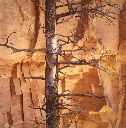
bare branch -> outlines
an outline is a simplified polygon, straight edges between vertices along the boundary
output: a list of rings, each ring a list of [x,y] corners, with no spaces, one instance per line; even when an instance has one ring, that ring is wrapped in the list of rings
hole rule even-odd
[[[78,65],[85,65],[96,66],[97,65],[99,60],[94,59],[96,60],[92,59],[92,60],[88,62],[84,59],[82,60],[75,61],[63,62],[58,62],[58,64],[65,64]]]
[[[13,51],[13,53],[22,52],[45,52],[46,51],[45,48],[31,49],[18,49],[12,46],[5,43],[6,44],[0,44],[0,46],[6,47],[12,49]]]
[[[69,93],[65,94],[63,93],[58,95],[61,97],[69,96],[67,97],[72,96],[74,96],[79,97],[77,96],[82,97],[87,97],[91,98],[94,97],[100,99],[105,99],[105,96],[98,96],[92,93],[79,93],[81,94],[78,93],[74,94],[76,93],[71,94],[73,93]]]
[[[39,80],[45,80],[45,78],[40,76],[36,77],[37,76],[32,76],[28,77],[23,77],[26,79],[39,79],[37,80],[41,79]]]

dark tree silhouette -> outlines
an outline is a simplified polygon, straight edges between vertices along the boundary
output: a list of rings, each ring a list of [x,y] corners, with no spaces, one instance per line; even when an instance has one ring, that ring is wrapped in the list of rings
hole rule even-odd
[[[75,44],[75,40],[78,40],[82,38],[82,33],[84,32],[85,28],[84,23],[83,26],[83,31],[79,36],[77,32],[71,34],[71,36],[66,36],[59,34],[56,33],[56,26],[61,23],[63,23],[69,21],[72,17],[74,15],[82,20],[86,15],[86,18],[90,17],[92,18],[96,16],[102,16],[106,18],[110,23],[112,18],[113,19],[119,20],[125,23],[125,21],[123,21],[115,16],[115,17],[110,14],[114,13],[112,12],[107,11],[105,12],[101,9],[103,8],[107,5],[112,7],[117,6],[109,3],[110,2],[105,2],[105,5],[101,5],[98,3],[96,3],[96,6],[89,6],[89,4],[93,4],[97,1],[93,0],[85,0],[81,2],[79,2],[66,0],[66,3],[63,3],[57,6],[57,0],[45,0],[45,9],[44,9],[38,5],[39,1],[36,2],[32,0],[34,2],[36,9],[41,8],[41,9],[45,14],[45,25],[41,28],[43,28],[46,39],[46,48],[35,49],[33,45],[28,49],[18,49],[9,44],[9,39],[12,34],[17,33],[15,32],[11,33],[7,38],[6,42],[2,44],[0,44],[0,46],[5,47],[12,49],[14,53],[17,52],[23,52],[21,51],[32,53],[39,51],[40,52],[45,52],[46,54],[45,58],[46,62],[45,74],[45,78],[41,77],[28,77],[24,79],[40,79],[45,80],[45,105],[44,103],[45,108],[33,107],[31,108],[44,110],[46,114],[46,128],[59,128],[60,124],[60,117],[66,115],[66,116],[72,113],[76,114],[80,112],[81,111],[76,111],[69,110],[69,106],[73,106],[69,104],[61,104],[59,101],[60,98],[63,97],[69,100],[73,100],[73,99],[69,97],[90,97],[90,98],[94,97],[98,99],[105,99],[105,97],[100,97],[94,94],[90,93],[84,93],[76,94],[78,93],[73,94],[67,90],[64,91],[64,93],[58,94],[58,73],[62,73],[61,70],[70,67],[77,65],[89,65],[93,67],[97,68],[106,72],[108,72],[108,71],[99,65],[100,59],[96,59],[94,58],[89,61],[84,60],[86,59],[82,59],[74,58],[77,60],[73,61],[69,60],[70,61],[58,61],[58,56],[65,56],[69,54],[74,54],[74,52],[79,52],[81,51],[86,52],[86,51],[85,47],[79,47],[78,45],[78,49],[70,50],[62,50],[63,45],[72,43],[76,46],[78,44]],[[58,8],[62,8],[67,6],[68,10],[68,11],[57,14],[56,11]],[[70,113],[60,114],[60,109],[67,109],[71,112]],[[40,15],[39,13],[35,13],[37,17],[35,27],[36,29],[39,27],[37,23]],[[38,30],[37,30],[37,34],[34,40],[34,44],[36,42],[38,35]],[[57,37],[62,37],[61,39]],[[94,50],[95,52],[95,49],[91,49]],[[38,121],[37,124],[39,124]]]
[[[58,96],[58,76],[57,71],[58,55],[57,53],[58,51],[56,35],[56,0],[46,0],[45,3],[45,27],[46,45],[46,61],[45,78],[45,89],[46,107],[46,127],[49,128],[58,128],[59,126],[59,110],[58,105],[59,107]]]

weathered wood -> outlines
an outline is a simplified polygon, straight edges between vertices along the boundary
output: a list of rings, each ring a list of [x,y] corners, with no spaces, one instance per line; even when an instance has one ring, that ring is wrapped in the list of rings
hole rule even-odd
[[[45,5],[45,22],[46,46],[46,61],[45,78],[45,89],[46,107],[46,128],[59,128],[59,119],[58,100],[57,93],[58,95],[57,78],[57,69],[58,55],[56,53],[58,52],[56,35],[55,33],[56,29],[55,30],[56,24],[56,0],[46,0]]]

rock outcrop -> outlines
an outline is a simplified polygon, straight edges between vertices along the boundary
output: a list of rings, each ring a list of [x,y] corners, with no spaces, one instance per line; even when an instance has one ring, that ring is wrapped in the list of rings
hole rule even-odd
[[[125,117],[125,107],[126,105],[125,100],[126,66],[126,60],[125,29],[125,23],[123,22],[126,18],[123,11],[119,9],[123,7],[124,0],[110,0],[120,8],[106,6],[102,11],[108,10],[115,13],[109,15],[113,17],[117,14],[115,19],[113,18],[107,19],[102,17],[88,18],[87,16],[81,19],[74,17],[67,22],[61,24],[59,23],[57,27],[57,33],[61,35],[67,36],[71,34],[71,29],[75,29],[74,33],[81,35],[78,37],[74,37],[75,44],[71,43],[63,46],[64,50],[76,49],[85,46],[86,50],[73,53],[69,53],[59,58],[59,61],[64,61],[80,59],[85,59],[88,61],[92,59],[100,59],[99,66],[101,67],[94,67],[87,65],[78,65],[74,67],[68,67],[62,70],[62,73],[59,73],[59,93],[67,92],[66,89],[75,94],[92,93],[95,97],[71,97],[67,99],[63,98],[60,99],[60,103],[75,104],[75,106],[70,106],[69,109],[78,111],[81,110],[80,114],[77,114],[61,117],[61,127],[65,128],[70,124],[70,128],[125,128],[126,124]],[[33,128],[39,125],[39,127],[44,128],[43,120],[45,120],[45,112],[37,107],[43,107],[44,103],[44,80],[43,80],[45,72],[45,53],[41,52],[28,53],[26,49],[33,48],[37,49],[41,48],[45,48],[45,37],[43,32],[44,14],[41,7],[44,7],[44,0],[36,0],[36,4],[31,0],[0,0],[0,47],[0,128]],[[67,8],[57,9],[57,13],[64,12],[68,10]],[[63,110],[62,113],[66,113],[70,110]],[[23,53],[19,51],[23,49]],[[99,3],[103,5],[103,2]],[[99,97],[105,97],[103,98],[97,98]]]

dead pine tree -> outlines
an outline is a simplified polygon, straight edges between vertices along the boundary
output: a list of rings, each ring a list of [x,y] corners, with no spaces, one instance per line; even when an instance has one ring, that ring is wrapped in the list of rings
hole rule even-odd
[[[46,45],[46,61],[45,78],[45,90],[46,108],[46,128],[59,128],[59,121],[58,102],[58,96],[57,98],[58,90],[58,84],[57,67],[58,57],[57,52],[58,52],[56,35],[55,33],[56,29],[56,0],[46,0],[45,3],[45,27]]]
[[[70,110],[70,112],[64,114],[60,113],[61,108],[62,109],[69,109],[70,104],[61,104],[59,103],[59,99],[60,97],[64,97],[68,99],[68,100],[72,100],[73,99],[69,97],[94,97],[100,99],[106,98],[104,97],[100,97],[91,93],[84,93],[78,94],[67,91],[64,93],[58,94],[58,73],[60,73],[62,69],[78,65],[89,65],[104,71],[107,72],[107,70],[99,66],[98,64],[100,60],[94,59],[91,60],[87,62],[85,59],[75,58],[73,55],[72,57],[77,60],[74,60],[58,62],[58,55],[63,56],[64,56],[70,53],[70,54],[74,54],[74,52],[84,51],[85,53],[85,49],[84,47],[73,50],[62,50],[61,47],[58,49],[59,44],[61,46],[72,43],[74,44],[75,40],[72,40],[75,35],[73,34],[69,36],[66,36],[61,34],[57,34],[56,31],[56,26],[61,23],[66,22],[70,19],[71,19],[73,15],[76,15],[76,17],[84,18],[85,15],[90,15],[90,17],[96,16],[96,14],[107,18],[108,21],[112,21],[110,20],[113,19],[120,20],[120,19],[110,16],[112,12],[102,11],[102,8],[106,6],[104,5],[98,5],[96,1],[96,7],[92,6],[87,6],[93,1],[95,2],[95,0],[86,0],[84,2],[84,6],[79,3],[73,1],[67,0],[65,5],[61,0],[61,5],[56,6],[57,0],[45,0],[45,27],[42,27],[46,30],[44,32],[46,39],[46,48],[34,49],[36,48],[22,49],[18,49],[9,44],[9,37],[16,32],[11,33],[7,38],[6,42],[1,44],[0,45],[2,47],[6,47],[10,49],[12,49],[13,53],[20,52],[42,52],[46,52],[46,58],[45,56],[46,61],[45,78],[41,77],[30,77],[24,79],[40,79],[45,80],[45,104],[46,108],[33,107],[31,108],[38,109],[42,109],[45,111],[46,115],[46,128],[59,128],[60,126],[60,117],[65,115],[66,116],[72,113],[77,114],[81,112],[81,108],[79,112],[78,109],[75,111]],[[56,9],[61,8],[63,7],[67,7],[69,9],[65,12],[61,12],[56,14]],[[43,10],[35,1],[34,4],[38,7]],[[64,66],[59,69],[61,70],[58,70],[58,65],[60,66],[59,67],[63,65]],[[62,38],[57,40],[58,36],[60,37],[64,37],[65,39]],[[105,3],[108,5],[113,7],[114,6],[109,4],[111,3]],[[76,35],[76,37],[80,38],[80,36]],[[41,124],[36,121],[38,125]],[[77,103],[77,108],[78,106],[78,101]]]
[[[59,95],[64,97],[71,96],[82,96],[95,97],[101,99],[105,97],[99,97],[92,94],[70,94],[58,94],[58,65],[62,64],[65,65],[65,64],[69,66],[70,65],[89,65],[93,67],[97,68],[106,72],[108,72],[100,67],[99,67],[98,63],[100,60],[93,59],[88,62],[85,60],[81,60],[77,59],[77,61],[63,62],[58,62],[59,49],[58,48],[58,42],[56,37],[58,34],[56,32],[56,23],[63,23],[63,20],[60,21],[62,22],[58,22],[59,20],[60,19],[74,15],[75,15],[78,17],[84,17],[85,14],[89,14],[89,12],[92,14],[91,17],[96,16],[96,14],[99,16],[104,16],[108,21],[112,19],[120,20],[115,17],[110,16],[111,12],[106,12],[102,11],[102,8],[106,7],[106,5],[112,7],[114,6],[109,4],[110,3],[105,3],[105,5],[101,5],[95,1],[91,0],[92,1],[85,1],[85,2],[84,6],[75,6],[75,7],[72,5],[79,5],[79,3],[73,3],[68,0],[66,0],[68,4],[64,4],[57,7],[56,4],[56,0],[46,0],[45,3],[45,27],[46,45],[46,60],[45,79],[45,86],[46,112],[46,128],[59,128],[60,126],[60,115],[59,110],[61,106],[60,105],[58,97]],[[64,7],[64,6],[68,7],[68,11],[67,12],[63,12],[59,14],[56,14],[56,9]],[[74,43],[74,39],[73,42],[70,37],[66,37],[69,40],[66,42],[63,40],[59,42],[65,42],[66,44],[73,43]],[[91,2],[95,2],[96,4],[95,8],[93,5],[92,3],[92,7],[88,6],[90,3]],[[71,50],[69,51],[64,51],[67,52],[75,52]],[[65,37],[64,35],[58,35],[60,36]],[[79,48],[79,49],[75,51],[79,51],[81,49]],[[63,108],[65,109],[66,108],[62,105]],[[81,50],[84,50],[83,47]],[[71,37],[74,36],[73,34]],[[69,19],[68,17],[67,21]],[[63,52],[63,51],[64,50],[60,51]]]

